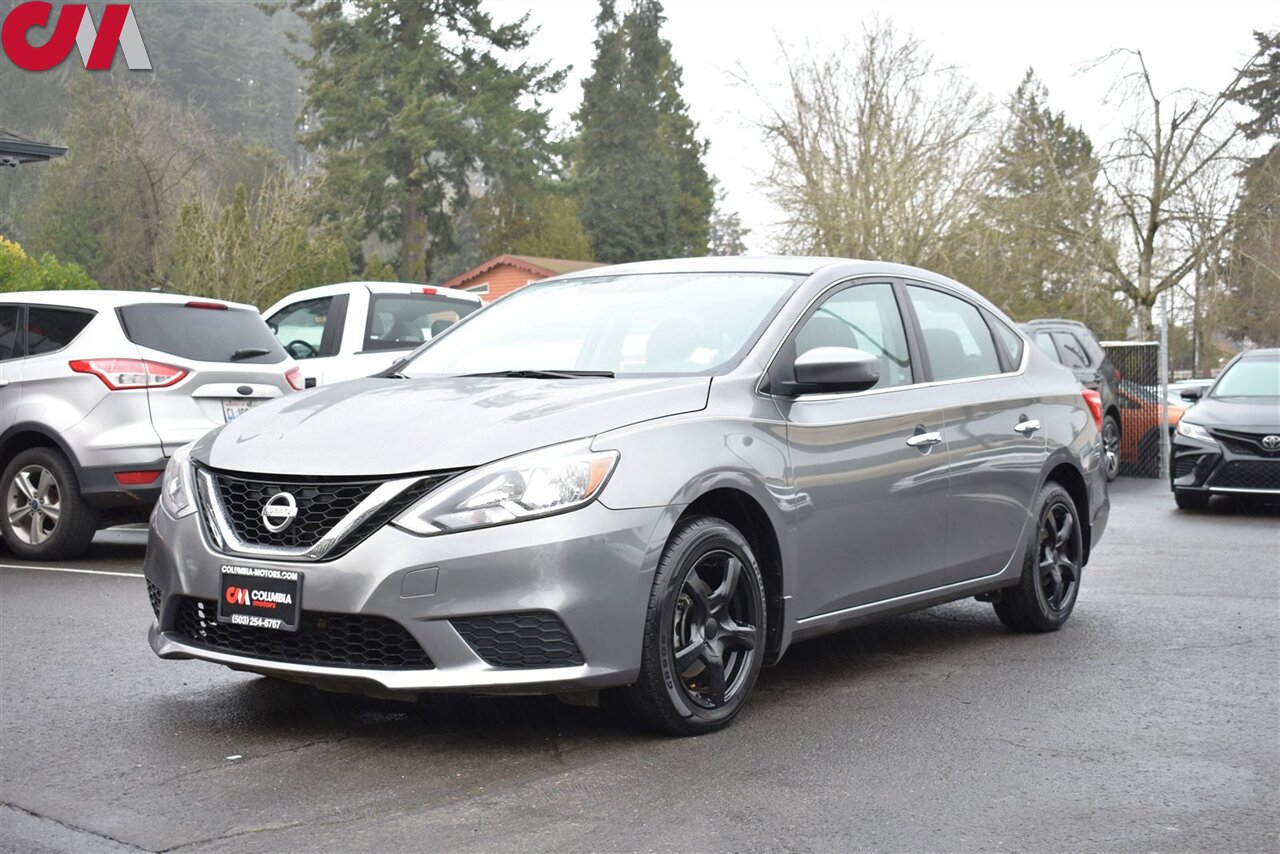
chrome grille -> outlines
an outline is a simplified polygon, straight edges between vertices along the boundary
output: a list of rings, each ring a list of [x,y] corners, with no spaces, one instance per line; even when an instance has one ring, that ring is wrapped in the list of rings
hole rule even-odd
[[[351,478],[293,477],[226,472],[200,467],[198,473],[197,498],[206,532],[217,547],[232,553],[287,559],[328,560],[346,553],[421,498],[457,473],[452,471],[381,480]],[[281,529],[272,532],[263,517],[264,504],[280,493],[292,495],[297,515]]]

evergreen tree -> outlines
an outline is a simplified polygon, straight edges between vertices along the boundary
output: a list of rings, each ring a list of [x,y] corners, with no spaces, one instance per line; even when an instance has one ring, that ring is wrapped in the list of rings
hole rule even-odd
[[[561,87],[564,73],[550,73],[546,64],[505,64],[505,55],[527,49],[531,35],[526,19],[498,27],[480,8],[479,0],[293,0],[292,8],[310,27],[310,57],[296,59],[308,76],[300,138],[303,145],[318,153],[327,178],[327,215],[340,219],[353,209],[364,212],[360,238],[373,231],[400,244],[399,273],[407,281],[426,281],[430,269],[429,256],[452,251],[455,219],[465,209],[477,182],[490,176],[533,176],[548,168],[547,116],[537,98]]]
[[[701,255],[707,253],[713,197],[711,183],[702,161],[707,145],[696,138],[696,126],[680,93],[681,71],[660,31],[664,18],[659,0],[636,0],[629,12],[620,20],[613,0],[601,0],[592,75],[583,84],[583,101],[575,117],[580,127],[577,164],[583,190],[581,213],[583,227],[590,238],[596,259],[609,263],[684,255]]]
[[[1102,203],[1095,186],[1099,165],[1087,134],[1047,106],[1048,92],[1029,70],[1009,101],[1008,119],[992,160],[992,183],[962,241],[970,249],[959,276],[985,292],[1014,317],[1023,320],[1036,316],[1066,316],[1081,319],[1103,333],[1124,333],[1125,319],[1093,257]]]
[[[1270,33],[1255,31],[1254,36],[1258,46],[1254,62],[1242,72],[1240,85],[1231,95],[1232,100],[1253,108],[1256,114],[1252,120],[1242,124],[1241,128],[1247,139],[1256,139],[1263,135],[1280,137],[1280,30]]]

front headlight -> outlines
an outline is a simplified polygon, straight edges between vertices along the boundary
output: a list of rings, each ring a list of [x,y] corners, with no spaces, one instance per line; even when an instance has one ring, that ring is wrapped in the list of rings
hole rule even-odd
[[[188,444],[180,448],[171,456],[165,470],[161,487],[161,500],[167,512],[175,518],[180,518],[194,512],[196,508],[192,492],[190,454],[192,445]]]
[[[491,463],[460,476],[424,497],[394,520],[395,525],[416,534],[430,535],[497,525],[561,512],[583,506],[595,498],[609,477],[619,457],[617,451],[591,451],[587,441],[577,441],[546,448]]]
[[[1210,433],[1201,425],[1191,422],[1183,418],[1178,423],[1176,430],[1177,434],[1189,438],[1213,444],[1217,442]]]

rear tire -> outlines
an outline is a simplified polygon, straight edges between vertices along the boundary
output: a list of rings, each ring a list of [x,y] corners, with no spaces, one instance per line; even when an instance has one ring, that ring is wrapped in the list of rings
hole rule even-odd
[[[1078,595],[1083,558],[1083,537],[1077,509],[1069,493],[1057,483],[1049,482],[1041,489],[1037,503],[1037,527],[1028,545],[1019,582],[1016,586],[1004,589],[998,601],[993,604],[997,616],[1006,627],[1017,632],[1046,632],[1058,630],[1070,617]]]
[[[1207,509],[1210,498],[1210,494],[1206,492],[1174,489],[1174,494],[1175,502],[1178,508],[1184,510],[1188,510],[1201,511]]]
[[[73,468],[61,453],[53,448],[35,447],[23,451],[16,455],[0,476],[0,498],[3,502],[3,510],[0,514],[0,532],[14,554],[28,560],[63,560],[76,558],[84,552],[92,541],[98,522],[98,512],[84,501]]]
[[[671,535],[656,572],[645,623],[640,674],[637,683],[602,697],[608,706],[621,711],[646,728],[670,735],[694,735],[711,732],[729,725],[743,708],[754,686],[763,660],[766,617],[763,578],[751,549],[740,532],[724,520],[702,516],[680,521]]]
[[[1113,481],[1118,477],[1120,466],[1120,442],[1121,438],[1120,425],[1114,416],[1108,415],[1104,418],[1102,429],[1102,438],[1104,449],[1104,462],[1107,482]]]

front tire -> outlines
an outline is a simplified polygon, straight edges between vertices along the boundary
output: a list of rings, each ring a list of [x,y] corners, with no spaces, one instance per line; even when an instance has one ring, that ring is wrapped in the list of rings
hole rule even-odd
[[[1042,488],[1038,497],[1037,531],[1028,546],[1020,581],[1016,586],[1003,590],[1000,599],[993,603],[997,616],[1006,627],[1017,632],[1050,632],[1061,628],[1072,612],[1078,595],[1083,558],[1083,537],[1077,509],[1069,493],[1057,483],[1049,482]]]
[[[670,536],[656,574],[646,617],[640,674],[636,684],[620,690],[615,697],[631,717],[645,727],[670,735],[697,735],[726,727],[741,711],[756,682],[764,652],[766,618],[764,586],[760,569],[747,541],[735,527],[720,519],[702,516],[682,520]]]
[[[1175,503],[1179,509],[1201,511],[1207,509],[1210,498],[1210,493],[1206,492],[1174,489],[1174,493]]]
[[[84,501],[73,469],[62,454],[52,448],[34,447],[18,453],[0,476],[0,497],[3,501],[3,512],[0,516],[0,530],[6,542],[18,557],[33,560],[63,560],[78,557],[87,549],[95,533],[98,519],[96,511]]]

